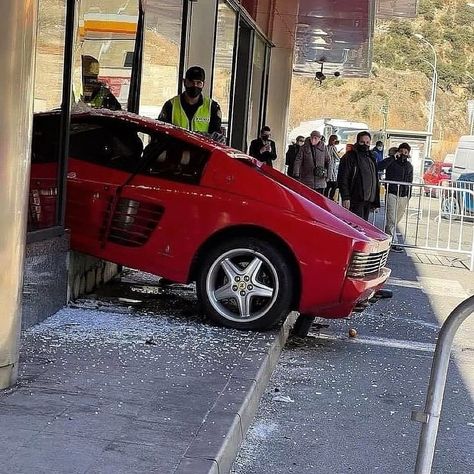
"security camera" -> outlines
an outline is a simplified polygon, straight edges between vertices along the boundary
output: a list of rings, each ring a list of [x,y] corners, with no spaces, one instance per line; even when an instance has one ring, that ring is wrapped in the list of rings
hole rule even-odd
[[[317,71],[315,75],[315,77],[321,84],[326,78],[326,77],[322,71]]]

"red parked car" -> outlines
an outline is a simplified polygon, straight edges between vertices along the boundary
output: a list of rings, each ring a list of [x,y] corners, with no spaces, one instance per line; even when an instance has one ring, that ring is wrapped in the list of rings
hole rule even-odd
[[[292,310],[328,318],[348,317],[356,305],[366,302],[385,282],[391,272],[385,266],[391,242],[384,233],[340,206],[276,170],[238,151],[215,143],[201,136],[160,122],[123,112],[92,111],[72,116],[70,140],[66,220],[71,232],[71,247],[75,250],[184,283],[196,281],[197,295],[206,313],[214,320],[226,326],[244,329],[262,329],[272,327]],[[36,115],[34,125],[34,144],[54,143],[59,116],[54,113]],[[45,181],[50,189],[45,164],[47,157],[33,149],[32,192]],[[40,212],[36,216],[48,217]],[[40,192],[36,195],[50,197]]]
[[[441,186],[442,182],[451,179],[452,167],[451,163],[438,162],[434,162],[426,171],[423,176],[423,182],[427,185]],[[424,189],[426,195],[430,194],[435,196],[439,196],[438,190],[426,187]]]

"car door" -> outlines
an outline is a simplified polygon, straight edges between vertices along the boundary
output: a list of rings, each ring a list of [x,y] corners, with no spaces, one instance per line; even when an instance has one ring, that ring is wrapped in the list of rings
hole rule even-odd
[[[149,137],[150,142],[144,148],[142,165],[139,171],[121,188],[117,208],[108,238],[109,251],[115,261],[120,258],[127,265],[176,280],[180,280],[194,250],[193,231],[205,232],[206,228],[203,209],[209,212],[212,207],[210,194],[201,192],[200,181],[206,165],[210,157],[210,151],[203,146],[156,132]]]
[[[118,197],[119,191],[139,165],[142,153],[143,145],[134,128],[116,117],[87,117],[75,117],[71,124],[69,153],[66,222],[71,231],[71,247],[76,250],[103,258],[107,258],[107,237],[115,210],[119,201]]]

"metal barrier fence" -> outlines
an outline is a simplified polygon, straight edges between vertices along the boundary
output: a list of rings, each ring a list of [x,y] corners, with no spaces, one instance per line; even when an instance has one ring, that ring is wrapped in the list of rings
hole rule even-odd
[[[427,392],[425,407],[423,412],[417,411],[412,411],[412,420],[423,423],[420,437],[415,470],[415,474],[430,474],[434,456],[435,448],[448,369],[451,350],[454,337],[459,327],[474,311],[474,297],[473,295],[454,309],[443,325],[440,331],[433,360],[429,384]]]
[[[469,256],[469,269],[474,272],[474,182],[444,182],[440,185],[428,185],[420,183],[407,183],[392,181],[381,181],[382,186],[381,199],[381,208],[372,215],[372,223],[392,236],[393,243],[402,247],[431,250]]]

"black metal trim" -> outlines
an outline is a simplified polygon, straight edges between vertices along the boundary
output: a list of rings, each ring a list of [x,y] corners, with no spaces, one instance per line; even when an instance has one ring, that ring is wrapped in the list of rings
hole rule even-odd
[[[267,44],[266,49],[265,56],[264,75],[262,83],[261,103],[260,108],[260,118],[259,116],[260,123],[261,128],[266,121],[267,108],[268,100],[268,90],[269,78],[270,66],[271,52],[271,48]]]
[[[144,40],[144,31],[145,23],[144,18],[145,12],[144,12],[142,0],[139,0],[139,11],[136,35],[132,70],[129,94],[127,106],[127,110],[131,112],[138,113],[140,104],[140,95],[142,71],[142,64]]]
[[[65,221],[67,182],[68,159],[69,145],[69,134],[71,117],[72,95],[72,76],[75,29],[76,0],[67,0],[66,5],[65,34],[64,66],[63,73],[63,87],[59,138],[58,161],[58,197],[56,205],[56,220],[59,226],[63,229]]]

